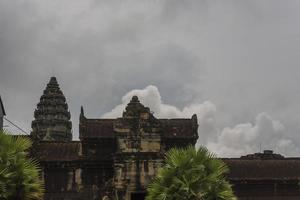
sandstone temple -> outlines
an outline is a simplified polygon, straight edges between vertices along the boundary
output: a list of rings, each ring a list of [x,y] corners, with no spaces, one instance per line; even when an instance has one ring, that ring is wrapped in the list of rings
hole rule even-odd
[[[173,147],[182,147],[195,144],[198,138],[198,131],[197,115],[184,119],[157,119],[152,113],[150,108],[144,106],[139,100],[137,96],[133,96],[121,116],[115,119],[91,119],[86,116],[82,107],[79,119],[79,141],[72,141],[72,125],[70,119],[70,114],[66,100],[55,77],[51,77],[50,81],[47,85],[34,112],[34,119],[32,123],[31,137],[34,141],[33,152],[40,162],[42,167],[42,177],[45,183],[46,193],[45,200],[101,200],[105,199],[134,200],[143,200],[146,194],[145,190],[148,184],[155,175],[158,168],[163,165],[164,152]],[[230,168],[227,178],[233,185],[234,192],[240,200],[249,200],[256,199],[261,200],[300,199],[300,158],[286,158],[271,151],[262,152],[237,158],[223,158]]]

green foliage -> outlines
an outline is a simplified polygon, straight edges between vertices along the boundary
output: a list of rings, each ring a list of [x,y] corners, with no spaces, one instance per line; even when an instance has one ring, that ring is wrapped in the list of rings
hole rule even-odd
[[[34,200],[41,199],[44,191],[42,182],[39,177],[39,169],[37,161],[34,160],[28,157],[28,152],[30,147],[32,143],[28,138],[22,137],[16,137],[9,135],[3,131],[0,131],[0,199],[3,200],[17,199],[22,200]]]
[[[192,146],[181,149],[174,148],[167,152],[165,159],[165,166],[159,169],[157,175],[153,181],[149,186],[147,190],[148,194],[145,200],[223,200],[235,200],[231,186],[226,180],[224,174],[228,172],[228,168],[222,160],[217,159],[215,155],[211,153],[205,148],[201,147],[197,150]]]

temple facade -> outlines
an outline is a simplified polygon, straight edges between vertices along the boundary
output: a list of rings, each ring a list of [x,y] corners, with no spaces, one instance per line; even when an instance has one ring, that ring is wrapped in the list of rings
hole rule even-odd
[[[133,96],[121,116],[114,119],[91,119],[86,116],[82,107],[79,119],[79,141],[72,141],[70,114],[65,98],[59,87],[55,77],[52,77],[46,88],[34,113],[35,118],[32,124],[32,131],[31,136],[34,141],[33,153],[40,161],[42,168],[42,177],[45,183],[46,193],[45,200],[106,200],[110,199],[129,200],[143,200],[146,194],[145,189],[163,163],[164,153],[172,147],[184,147],[188,145],[195,145],[198,138],[198,124],[196,115],[182,119],[157,119],[152,113],[149,108],[144,106],[139,100],[137,96]],[[286,158],[271,151],[244,156],[240,158],[222,158],[228,164],[230,171],[227,175],[228,180],[232,183],[235,194],[242,200],[259,199],[263,200],[272,199],[300,199],[300,189],[299,185],[300,175],[300,158]]]
[[[173,147],[183,147],[189,145],[195,145],[198,138],[197,131],[198,127],[196,114],[187,119],[158,119],[154,117],[149,108],[141,104],[137,96],[133,96],[124,111],[121,117],[114,119],[90,119],[85,116],[83,108],[81,108],[79,131],[79,135],[80,141],[71,141],[71,130],[70,115],[66,101],[54,76],[47,85],[34,113],[35,118],[31,125],[33,130],[31,134],[35,141],[34,148],[35,154],[41,162],[46,189],[45,199],[102,199],[104,198],[130,200],[137,200],[144,199],[146,187],[155,175],[158,168],[162,166],[164,154],[167,150]]]

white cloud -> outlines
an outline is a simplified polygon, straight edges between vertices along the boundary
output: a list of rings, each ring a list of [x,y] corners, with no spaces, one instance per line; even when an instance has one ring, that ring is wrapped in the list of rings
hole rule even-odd
[[[192,104],[181,109],[174,106],[163,103],[161,96],[157,87],[152,85],[150,85],[142,89],[136,89],[129,92],[122,97],[122,103],[116,106],[113,110],[105,114],[101,117],[111,118],[120,117],[126,106],[134,95],[138,96],[141,103],[150,108],[151,111],[154,112],[154,115],[159,118],[167,118],[186,117],[190,117],[196,113],[200,122],[202,121],[206,121],[206,123],[212,123],[214,120],[214,114],[216,110],[215,105],[208,101],[201,104]]]
[[[212,151],[216,153],[222,157],[235,157],[252,153],[258,152],[264,149],[271,149],[278,153],[291,156],[295,156],[300,153],[300,149],[295,145],[291,139],[285,137],[285,132],[286,130],[283,124],[280,122],[271,118],[267,113],[261,113],[256,116],[254,124],[248,123],[239,124],[233,127],[226,127],[219,133],[216,141],[207,143],[207,147]]]

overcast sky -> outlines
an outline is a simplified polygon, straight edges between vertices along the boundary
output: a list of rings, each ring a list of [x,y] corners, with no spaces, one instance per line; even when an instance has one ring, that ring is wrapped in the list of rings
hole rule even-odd
[[[260,149],[270,149],[287,156],[300,156],[300,11],[300,1],[284,0],[231,1],[215,0],[112,0],[108,1],[92,0],[0,0],[0,92],[6,109],[7,117],[29,132],[34,110],[45,87],[51,76],[55,75],[67,99],[72,117],[74,138],[78,140],[78,122],[80,106],[84,105],[86,117],[118,117],[133,94],[137,94],[145,105],[150,106],[157,117],[191,117],[193,113],[197,113],[199,121],[199,138],[198,145],[203,144],[220,156],[235,157],[260,151]],[[10,125],[9,129],[16,131]]]

